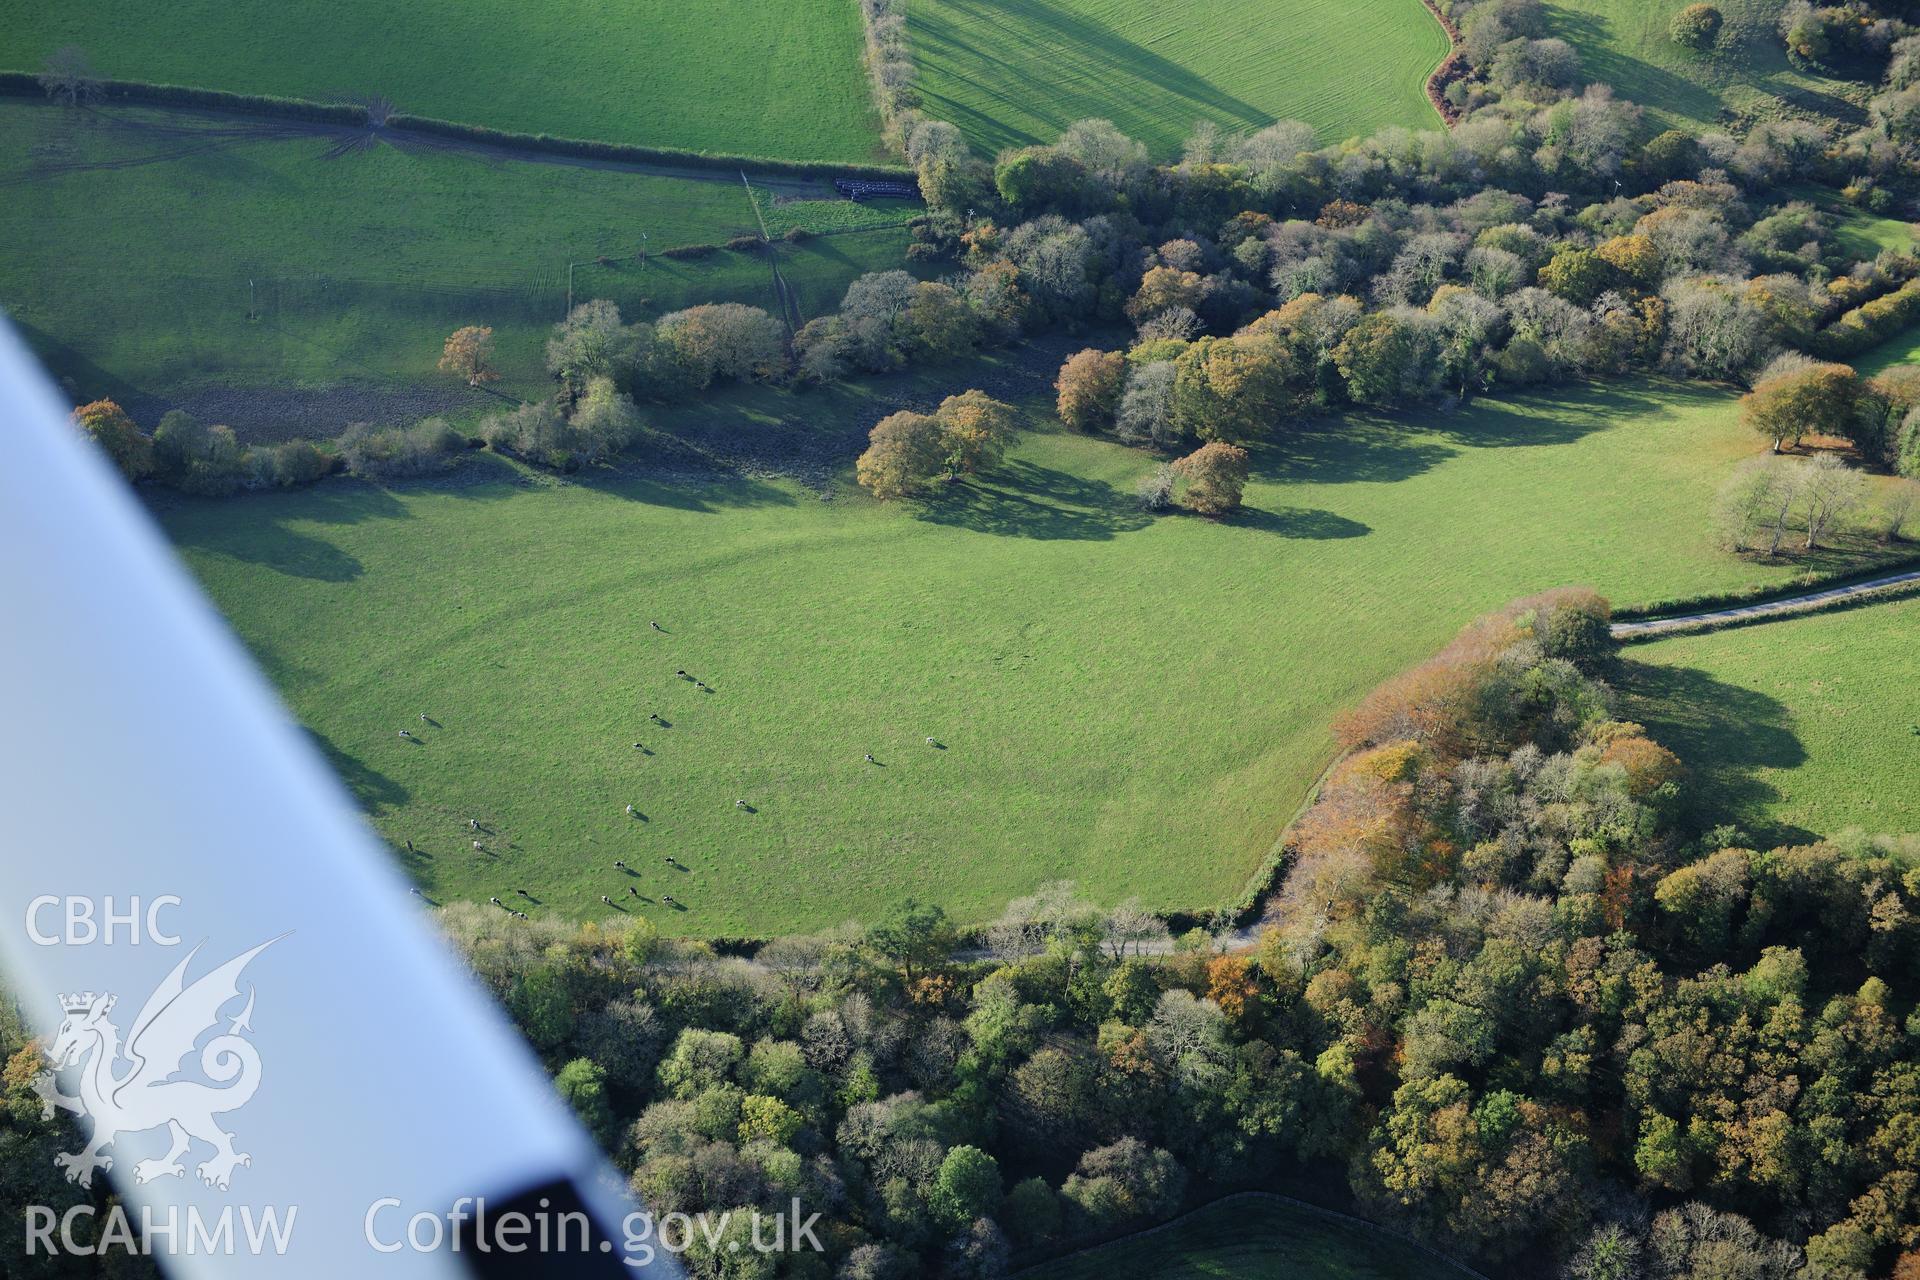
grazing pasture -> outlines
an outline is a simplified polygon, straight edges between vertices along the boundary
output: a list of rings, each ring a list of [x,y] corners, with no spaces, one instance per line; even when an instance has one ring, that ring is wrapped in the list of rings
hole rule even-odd
[[[315,126],[144,110],[89,113],[0,98],[0,303],[81,399],[110,394],[153,423],[155,405],[236,400],[212,393],[256,388],[276,402],[311,401],[343,386],[415,390],[478,409],[499,403],[434,371],[444,337],[461,324],[493,325],[507,394],[539,395],[547,384],[540,357],[547,328],[565,313],[570,262],[576,298],[611,297],[635,318],[706,301],[739,301],[779,310],[767,250],[719,250],[698,259],[665,258],[660,251],[758,233],[752,200],[735,173],[647,171],[556,157],[513,159],[460,146],[386,140]],[[907,233],[897,228],[774,246],[782,275],[810,315],[836,304],[847,283],[863,271],[899,263]],[[799,197],[832,192],[822,184],[771,183],[766,191]],[[323,430],[367,414],[342,409]]]
[[[839,477],[830,497],[789,481],[664,473],[645,462],[568,481],[522,475],[487,456],[462,483],[381,489],[349,482],[219,502],[169,501],[165,529],[395,848],[413,841],[411,870],[432,897],[481,899],[526,886],[551,914],[594,915],[630,882],[657,901],[635,908],[682,934],[770,934],[871,916],[909,891],[975,921],[1044,881],[1067,878],[1109,903],[1137,893],[1150,908],[1204,910],[1238,894],[1329,757],[1331,716],[1385,676],[1429,653],[1466,620],[1520,593],[1586,581],[1624,601],[1778,582],[1790,571],[1736,561],[1709,546],[1702,512],[1729,465],[1758,447],[1722,392],[1642,381],[1531,395],[1410,422],[1356,416],[1257,450],[1247,510],[1227,522],[1140,513],[1130,492],[1152,457],[1102,440],[1036,426],[996,472],[920,504],[879,505]],[[1008,355],[934,376],[790,393],[736,388],[658,426],[805,454],[816,432],[844,468],[846,439],[904,398],[921,401],[996,377]],[[484,823],[483,851],[470,848],[468,818]]]
[[[1916,637],[1920,637],[1920,599],[1907,599],[1704,634],[1668,638],[1630,647],[1622,684],[1630,696],[1629,711],[1699,774],[1702,790],[1718,803],[1707,819],[1736,822],[1762,841],[1832,835],[1851,825],[1879,834],[1920,833],[1920,791],[1913,782],[1920,765],[1920,681],[1915,680]]]
[[[7,69],[34,70],[58,46],[79,44],[102,74],[118,78],[312,99],[383,96],[405,112],[522,132],[788,159],[858,161],[878,158],[878,126],[861,68],[859,14],[851,0],[704,0],[699,4],[643,0],[612,7],[592,0],[414,0],[398,5],[359,0],[310,5],[266,0],[190,0],[130,5],[101,0],[46,4],[31,0],[0,0]]]
[[[1674,43],[1667,30],[1683,0],[1550,0],[1547,7],[1549,33],[1575,46],[1588,79],[1611,85],[1618,95],[1643,106],[1656,126],[1694,131],[1731,125],[1741,120],[1795,114],[1864,123],[1865,84],[1808,74],[1790,65],[1775,26],[1782,6],[1775,0],[1714,0],[1726,19],[1713,50],[1700,54]]]
[[[911,0],[908,32],[926,111],[955,123],[988,157],[1003,147],[1052,142],[1068,124],[1086,117],[1106,117],[1161,159],[1178,156],[1182,142],[1203,119],[1230,133],[1245,133],[1281,118],[1312,124],[1325,144],[1391,125],[1438,129],[1440,120],[1424,96],[1423,81],[1449,50],[1447,36],[1418,0],[1223,0],[1207,5],[1165,5],[1146,0]]]
[[[1115,1275],[1152,1276],[1160,1280],[1469,1280],[1474,1274],[1409,1244],[1341,1217],[1301,1205],[1265,1200],[1235,1200],[1212,1205],[1170,1226],[1035,1268],[1031,1280],[1102,1280]]]

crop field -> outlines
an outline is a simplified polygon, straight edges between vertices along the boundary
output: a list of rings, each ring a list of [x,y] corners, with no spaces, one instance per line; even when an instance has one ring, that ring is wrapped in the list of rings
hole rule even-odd
[[[565,313],[570,262],[576,298],[611,297],[635,318],[706,301],[743,301],[778,311],[766,250],[721,250],[693,260],[661,257],[660,250],[758,233],[753,204],[737,174],[645,171],[555,158],[511,159],[459,147],[368,142],[364,135],[282,122],[236,122],[181,112],[121,111],[95,114],[0,98],[0,301],[52,368],[84,397],[112,395],[132,410],[226,388],[444,385],[455,403],[497,404],[433,371],[445,334],[466,323],[493,325],[507,394],[537,395],[547,386],[540,355],[547,328]],[[896,228],[775,246],[783,276],[811,313],[834,305],[854,275],[900,262],[907,232]],[[785,182],[767,188],[782,195],[819,196],[819,187]]]
[[[1213,1205],[1166,1229],[1114,1243],[1034,1269],[1033,1280],[1103,1280],[1114,1275],[1151,1276],[1161,1280],[1465,1280],[1473,1275],[1424,1251],[1338,1217],[1301,1206],[1269,1201],[1237,1201]]]
[[[1053,141],[1068,124],[1086,117],[1108,118],[1161,159],[1176,155],[1198,121],[1212,121],[1230,133],[1244,133],[1284,118],[1312,124],[1325,144],[1391,125],[1438,129],[1440,121],[1424,95],[1423,81],[1449,50],[1448,38],[1418,0],[1224,0],[1208,5],[1160,5],[1147,0],[913,0],[909,10],[910,41],[926,111],[957,124],[986,156],[1006,147]]]
[[[655,901],[630,904],[675,933],[765,935],[869,916],[910,891],[977,920],[1042,882],[1068,877],[1109,903],[1137,893],[1152,908],[1206,909],[1237,894],[1329,757],[1331,716],[1384,676],[1430,652],[1468,618],[1523,592],[1586,581],[1624,601],[1782,581],[1791,571],[1733,560],[1710,547],[1701,513],[1732,462],[1757,448],[1724,394],[1678,384],[1622,383],[1497,402],[1415,422],[1350,418],[1259,451],[1244,513],[1228,523],[1139,513],[1130,492],[1150,457],[1098,439],[1037,428],[995,473],[924,504],[880,506],[840,478],[830,500],[789,481],[651,474],[644,462],[579,483],[524,479],[502,462],[456,483],[385,490],[339,481],[306,491],[168,506],[166,530],[394,846],[414,842],[411,870],[434,898],[481,898],[527,887],[550,913],[593,915],[630,884]],[[920,382],[721,394],[664,427],[792,440],[870,425],[884,395],[930,397],[993,376],[992,361]],[[437,721],[416,745],[396,736],[425,713]],[[484,824],[484,851],[471,849],[469,817]]]
[[[1912,783],[1920,763],[1920,684],[1913,676],[1914,639],[1920,635],[1920,599],[1909,599],[1693,636],[1673,637],[1630,647],[1624,686],[1631,697],[1631,713],[1700,774],[1703,787],[1724,800],[1708,819],[1736,822],[1758,838],[1807,838],[1857,826],[1877,834],[1920,833],[1920,791]]]
[[[1864,124],[1865,85],[1805,73],[1789,63],[1775,27],[1781,7],[1777,0],[1715,0],[1725,20],[1714,49],[1702,55],[1673,43],[1667,29],[1683,0],[1551,0],[1547,7],[1549,32],[1576,46],[1586,77],[1612,86],[1618,95],[1645,107],[1654,125],[1694,131],[1731,124],[1737,119],[1809,114]]]
[[[101,0],[46,4],[31,0],[0,0],[6,69],[35,70],[54,48],[77,43],[101,73],[111,77],[313,99],[383,96],[404,112],[530,133],[789,159],[859,161],[878,158],[878,124],[862,72],[859,15],[851,0],[706,0],[698,5],[652,0],[610,6],[593,1],[415,0],[397,6],[361,0],[295,5],[271,0],[180,0],[162,5],[127,5]]]

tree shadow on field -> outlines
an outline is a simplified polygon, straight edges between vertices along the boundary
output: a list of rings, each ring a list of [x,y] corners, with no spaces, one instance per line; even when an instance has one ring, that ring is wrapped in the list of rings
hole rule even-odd
[[[1230,526],[1257,530],[1295,539],[1318,540],[1332,540],[1362,537],[1374,532],[1371,526],[1322,509],[1282,506],[1269,510],[1245,506],[1222,522]]]
[[[342,526],[380,518],[412,518],[409,510],[390,492],[370,484],[331,480],[294,492],[183,500],[182,510],[192,510],[193,518],[168,520],[169,532],[178,545],[264,567],[292,576],[330,582],[346,582],[360,577],[364,566],[355,556],[326,539],[287,527],[295,520]],[[233,519],[214,519],[231,511]]]
[[[1799,842],[1816,838],[1805,830],[1775,823],[1765,809],[1780,798],[1777,789],[1755,775],[1755,770],[1792,768],[1806,762],[1807,752],[1792,728],[1789,708],[1768,694],[1726,683],[1699,669],[1659,665],[1624,658],[1614,683],[1624,693],[1622,717],[1644,724],[1652,738],[1675,753],[1693,774],[1687,790],[1695,821],[1704,826],[1731,821],[1755,837],[1772,843]]]
[[[1093,79],[1103,91],[1120,84],[1148,84],[1185,102],[1189,110],[1212,112],[1251,129],[1269,123],[1271,115],[1224,91],[1187,67],[1162,56],[1101,23],[1044,0],[1024,0],[1016,7],[999,0],[948,0],[945,7],[964,17],[962,22],[948,21],[937,12],[915,15],[915,42],[924,59],[944,57],[953,63],[955,73],[978,79],[977,69],[968,75],[969,68],[996,63],[1017,71],[1024,65],[1048,66],[1058,62],[1060,49],[1073,50],[1077,60],[1097,67],[1100,74]],[[1055,109],[1061,123],[1087,115],[1101,114],[1097,103],[1070,93]],[[1066,85],[1054,85],[1056,95],[1070,88]]]
[[[1362,482],[1395,482],[1421,475],[1455,455],[1457,450],[1435,441],[1418,439],[1410,429],[1386,421],[1339,418],[1289,432],[1251,451],[1250,474],[1263,481],[1328,484]]]
[[[335,774],[351,791],[363,810],[370,812],[381,806],[399,806],[410,802],[410,793],[406,788],[341,749],[326,735],[310,727],[303,726],[310,741],[323,755]]]
[[[1130,500],[1109,484],[1022,460],[1005,463],[986,476],[943,485],[916,506],[915,517],[929,523],[958,527],[995,535],[1046,540],[1109,540],[1118,534],[1146,527],[1153,519],[1148,513],[1131,508]]]
[[[706,514],[741,508],[796,505],[796,498],[788,491],[758,480],[717,471],[702,477],[669,477],[619,467],[573,476],[574,482],[582,487],[643,504]]]

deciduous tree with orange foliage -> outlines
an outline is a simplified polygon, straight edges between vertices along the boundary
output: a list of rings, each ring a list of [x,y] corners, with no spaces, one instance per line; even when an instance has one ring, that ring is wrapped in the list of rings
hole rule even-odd
[[[152,442],[115,401],[104,399],[80,406],[73,411],[73,423],[100,447],[125,477],[136,481],[150,475],[154,467]]]
[[[1087,349],[1070,356],[1061,368],[1055,383],[1058,415],[1066,425],[1082,431],[1106,430],[1112,428],[1125,388],[1127,364],[1123,353]]]
[[[487,326],[467,326],[454,331],[446,340],[438,369],[465,378],[469,387],[476,387],[498,380],[500,375],[493,365],[494,348],[492,328]]]
[[[1846,436],[1861,387],[1855,371],[1847,365],[1824,363],[1764,378],[1739,402],[1743,422],[1770,441],[1774,453],[1808,435]]]
[[[946,458],[941,424],[935,417],[903,410],[885,417],[871,429],[869,447],[856,461],[856,481],[882,501],[902,499],[922,491],[940,471]]]
[[[1190,508],[1203,515],[1214,516],[1225,515],[1239,508],[1248,474],[1248,452],[1237,446],[1217,441],[1207,444],[1173,464],[1186,480],[1185,501]]]
[[[982,391],[974,389],[946,398],[934,413],[943,437],[944,461],[949,479],[964,474],[976,474],[996,464],[1015,437],[1015,414],[1011,405],[993,398]]]

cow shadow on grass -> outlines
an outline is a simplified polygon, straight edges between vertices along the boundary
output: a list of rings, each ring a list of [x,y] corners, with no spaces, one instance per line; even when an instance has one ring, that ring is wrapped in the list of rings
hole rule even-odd
[[[1767,843],[1803,842],[1815,838],[1813,833],[1773,821],[1765,810],[1781,797],[1777,789],[1756,774],[1759,769],[1789,769],[1806,762],[1807,752],[1793,729],[1787,705],[1762,692],[1726,683],[1699,669],[1658,665],[1632,660],[1630,649],[1613,681],[1625,694],[1622,716],[1645,725],[1651,737],[1676,754],[1692,773],[1687,792],[1692,818],[1703,827],[1729,822]]]
[[[942,485],[917,505],[915,516],[922,521],[1002,536],[1050,540],[1105,540],[1150,525],[1152,518],[1112,485],[1018,459],[1004,464],[985,476]]]

